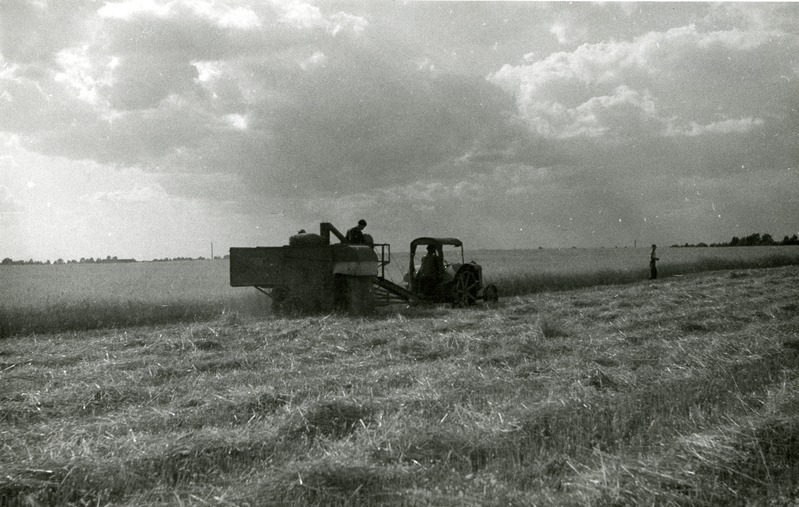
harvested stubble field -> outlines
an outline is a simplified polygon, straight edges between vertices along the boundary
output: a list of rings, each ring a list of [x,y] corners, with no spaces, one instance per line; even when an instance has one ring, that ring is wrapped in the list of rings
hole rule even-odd
[[[713,505],[796,505],[799,493],[799,266],[721,271],[630,284],[504,298],[495,307],[410,309],[377,318],[318,316],[295,319],[249,319],[233,314],[209,322],[6,338],[0,342],[0,471],[0,504],[41,505]]]

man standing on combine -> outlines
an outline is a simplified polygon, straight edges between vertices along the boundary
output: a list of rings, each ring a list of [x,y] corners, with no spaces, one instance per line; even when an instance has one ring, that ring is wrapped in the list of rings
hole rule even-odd
[[[367,222],[363,219],[358,220],[358,225],[348,230],[346,234],[346,239],[348,243],[353,244],[366,244],[366,240],[362,231],[367,226]]]

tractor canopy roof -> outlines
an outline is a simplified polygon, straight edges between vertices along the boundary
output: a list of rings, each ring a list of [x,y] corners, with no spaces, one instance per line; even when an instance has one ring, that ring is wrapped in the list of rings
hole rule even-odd
[[[459,239],[455,238],[441,238],[425,237],[421,237],[413,240],[410,245],[411,251],[415,250],[417,246],[422,245],[434,245],[438,247],[445,245],[449,245],[457,247],[461,247],[462,243]]]

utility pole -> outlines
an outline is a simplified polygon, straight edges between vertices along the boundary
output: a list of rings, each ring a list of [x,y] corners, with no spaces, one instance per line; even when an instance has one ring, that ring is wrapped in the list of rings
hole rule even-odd
[[[212,241],[211,244],[211,260],[214,260],[213,243]]]

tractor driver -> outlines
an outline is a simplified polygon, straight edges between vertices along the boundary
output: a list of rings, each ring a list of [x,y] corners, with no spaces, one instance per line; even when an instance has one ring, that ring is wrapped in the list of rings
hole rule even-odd
[[[421,265],[417,277],[417,281],[420,291],[425,294],[430,294],[434,293],[439,282],[441,274],[441,264],[435,245],[427,245],[427,254],[421,258]]]
[[[362,231],[367,226],[367,222],[363,219],[358,220],[358,225],[348,230],[346,234],[346,239],[348,243],[353,244],[366,244],[367,242],[365,237]]]

